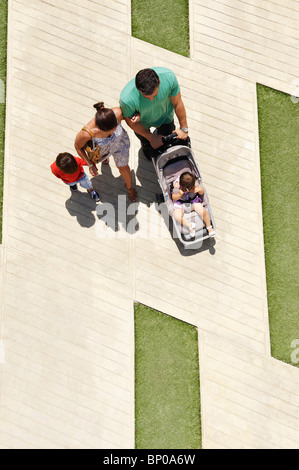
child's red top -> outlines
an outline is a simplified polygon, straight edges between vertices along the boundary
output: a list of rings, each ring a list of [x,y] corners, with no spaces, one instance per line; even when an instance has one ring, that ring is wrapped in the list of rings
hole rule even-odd
[[[78,166],[78,168],[76,172],[72,174],[67,174],[63,172],[57,167],[56,162],[54,162],[51,166],[52,173],[57,177],[63,179],[61,180],[68,184],[70,183],[74,183],[80,179],[83,175],[84,174],[84,170],[83,166],[86,165],[87,167],[87,163],[82,159],[78,157],[74,157],[77,162]]]

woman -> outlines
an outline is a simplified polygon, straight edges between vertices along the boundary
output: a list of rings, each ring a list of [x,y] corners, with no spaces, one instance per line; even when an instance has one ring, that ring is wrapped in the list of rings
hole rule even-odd
[[[94,176],[98,174],[97,167],[89,159],[87,154],[84,149],[87,142],[91,140],[91,135],[94,135],[95,144],[99,146],[102,159],[111,155],[114,157],[115,163],[123,179],[128,192],[128,196],[131,202],[137,201],[137,191],[133,188],[130,168],[128,164],[129,158],[130,141],[127,133],[121,125],[121,120],[124,119],[121,109],[117,107],[111,109],[105,108],[103,102],[99,102],[93,106],[97,111],[94,117],[77,135],[75,141],[75,148],[78,154],[89,166],[91,175]]]

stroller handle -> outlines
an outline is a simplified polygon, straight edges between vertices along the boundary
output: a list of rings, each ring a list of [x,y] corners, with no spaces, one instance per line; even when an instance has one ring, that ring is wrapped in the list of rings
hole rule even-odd
[[[177,133],[174,132],[166,136],[163,136],[162,138],[162,142],[165,143],[171,142],[173,139],[177,138]]]

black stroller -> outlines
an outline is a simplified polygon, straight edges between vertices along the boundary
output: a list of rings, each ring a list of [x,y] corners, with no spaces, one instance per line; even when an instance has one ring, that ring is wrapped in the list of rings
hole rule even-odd
[[[173,216],[174,210],[172,195],[173,183],[181,174],[187,171],[193,173],[204,189],[203,201],[203,205],[209,213],[212,226],[215,231],[215,221],[211,210],[207,193],[202,181],[200,170],[195,161],[189,138],[186,140],[180,140],[175,133],[163,138],[163,145],[156,154],[152,156],[152,160],[162,192],[162,199],[165,203],[170,217],[172,218],[174,230],[174,234],[186,248],[191,247],[210,237],[208,231],[199,215],[192,209],[192,203],[184,204],[185,216],[191,223],[195,223],[195,237],[191,237],[190,232],[187,227],[180,224]]]

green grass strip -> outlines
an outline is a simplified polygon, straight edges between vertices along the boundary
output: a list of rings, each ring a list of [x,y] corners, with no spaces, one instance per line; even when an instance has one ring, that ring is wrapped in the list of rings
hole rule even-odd
[[[6,68],[7,46],[7,12],[8,0],[1,0],[0,5],[0,244],[2,241],[2,220],[3,198],[3,190],[4,168],[4,153],[5,131],[5,99],[6,77]]]
[[[137,38],[168,50],[189,57],[189,0],[131,0],[132,29],[132,35]]]
[[[198,344],[198,333],[196,327],[140,304],[135,304],[135,433],[136,449],[196,449],[201,448],[201,431]]]
[[[257,85],[259,128],[262,194],[265,255],[270,331],[272,356],[289,364],[296,365],[292,359],[293,346],[291,346],[294,340],[299,339],[298,278],[299,255],[298,244],[299,223],[298,208],[299,196],[298,187],[299,127],[299,103],[291,96],[261,85]]]

